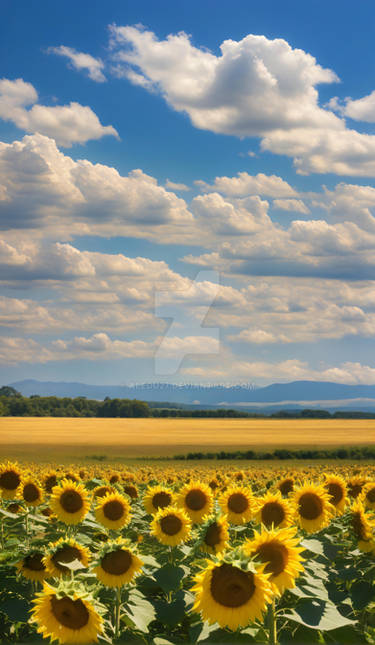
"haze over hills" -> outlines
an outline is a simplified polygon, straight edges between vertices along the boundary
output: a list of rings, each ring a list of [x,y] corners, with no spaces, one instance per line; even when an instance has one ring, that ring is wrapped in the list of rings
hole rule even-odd
[[[102,400],[106,397],[115,398],[135,398],[151,402],[167,402],[201,406],[239,407],[244,410],[284,409],[321,408],[332,410],[375,410],[375,385],[350,385],[331,382],[297,381],[286,383],[276,383],[258,388],[252,385],[230,386],[179,385],[163,383],[154,383],[138,385],[94,385],[72,382],[45,382],[32,379],[28,379],[8,384],[25,396],[35,395],[46,396],[71,397],[83,396],[93,399]]]

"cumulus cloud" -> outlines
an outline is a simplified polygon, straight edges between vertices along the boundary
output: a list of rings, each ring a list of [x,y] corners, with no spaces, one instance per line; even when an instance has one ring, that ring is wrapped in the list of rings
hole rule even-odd
[[[224,198],[218,193],[208,193],[210,194],[196,196],[191,204],[191,209],[197,219],[197,224],[201,230],[207,229],[218,235],[229,235],[231,236],[251,234],[257,231],[266,229],[271,225],[271,221],[267,213],[268,209],[268,202],[257,196],[253,196],[232,201]]]
[[[371,123],[375,123],[375,90],[368,95],[359,99],[355,100],[348,97],[342,103],[336,96],[329,101],[328,106],[333,110],[344,116],[350,117],[351,119]]]
[[[168,179],[167,179],[165,183],[165,187],[168,189],[176,191],[186,191],[190,190],[188,186],[186,184],[173,182]]]
[[[220,367],[215,365],[207,365],[203,367],[185,367],[181,372],[187,376],[193,376],[204,381],[216,381],[220,382],[231,380],[235,382],[241,381],[251,382],[263,380],[274,382],[290,382],[296,380],[311,380],[353,384],[375,384],[375,368],[356,362],[344,362],[337,366],[328,367],[320,370],[311,368],[307,362],[296,359],[290,359],[279,362],[255,361],[239,361],[232,365],[228,363]]]
[[[246,172],[240,172],[234,177],[216,177],[214,183],[211,185],[201,180],[194,181],[202,192],[218,192],[225,195],[233,197],[242,197],[250,195],[259,195],[276,198],[277,197],[292,197],[296,195],[296,191],[282,178],[275,175],[267,175],[260,173],[254,176],[250,175]]]
[[[291,212],[299,212],[303,214],[309,214],[310,210],[302,200],[292,199],[275,199],[273,202],[273,207],[283,210]]]
[[[118,136],[117,132],[113,126],[103,126],[96,115],[90,107],[82,105],[76,102],[72,102],[68,105],[47,106],[37,103],[38,97],[36,90],[31,84],[19,79],[14,80],[2,79],[0,83],[0,119],[13,122],[20,129],[30,133],[39,133],[52,138],[61,146],[70,147],[75,143],[83,143],[93,139],[99,139],[107,135]]]
[[[0,364],[9,365],[16,365],[23,362],[42,363],[59,360],[77,360],[82,359],[96,361],[114,360],[138,358],[153,358],[156,352],[162,351],[164,358],[173,358],[177,352],[185,355],[194,354],[200,354],[217,353],[217,340],[206,336],[196,337],[171,337],[163,339],[162,349],[159,348],[162,339],[157,337],[154,341],[112,339],[104,332],[97,332],[90,337],[76,336],[68,340],[57,339],[43,345],[31,338],[12,337],[0,336]]]
[[[50,47],[48,50],[49,53],[53,53],[68,59],[74,69],[79,71],[83,70],[87,71],[89,78],[97,82],[103,82],[107,80],[104,74],[103,75],[104,64],[102,60],[86,53],[77,51],[73,48],[62,45],[58,47]]]
[[[344,120],[330,110],[320,106],[317,84],[338,82],[338,78],[332,70],[322,68],[313,56],[300,49],[294,49],[283,39],[270,40],[264,36],[250,34],[240,41],[226,40],[220,46],[220,56],[194,46],[184,31],[160,41],[153,32],[130,26],[113,26],[111,44],[117,65],[131,82],[160,93],[174,109],[188,114],[195,127],[219,133],[240,136],[261,136],[261,149],[293,157],[298,174],[333,172],[340,175],[375,176],[375,137],[348,129]],[[369,114],[373,98],[365,97],[365,107],[348,103],[350,114]]]
[[[186,205],[185,201],[158,184],[157,180],[137,169],[124,178],[114,167],[93,163],[83,159],[76,161],[59,151],[54,140],[39,134],[25,136],[22,141],[16,141],[10,144],[0,142],[0,229],[39,228],[50,229],[57,239],[73,235],[95,234],[102,235],[125,235],[132,232],[137,236],[145,236],[157,226],[164,226],[173,223],[177,229],[192,222],[193,218]]]

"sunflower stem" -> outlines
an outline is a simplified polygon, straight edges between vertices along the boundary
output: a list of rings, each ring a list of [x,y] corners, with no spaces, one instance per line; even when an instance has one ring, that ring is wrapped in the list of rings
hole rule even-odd
[[[121,587],[117,587],[116,589],[115,608],[115,637],[116,641],[119,637],[120,633],[120,618],[121,596]]]
[[[272,600],[272,604],[269,605],[268,609],[268,613],[267,620],[268,618],[269,639],[269,645],[277,645],[277,627],[276,620],[275,601],[274,597]]]

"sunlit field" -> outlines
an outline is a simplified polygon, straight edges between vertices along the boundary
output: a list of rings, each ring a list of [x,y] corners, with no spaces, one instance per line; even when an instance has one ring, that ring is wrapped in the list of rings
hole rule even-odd
[[[0,465],[0,643],[39,643],[52,641],[58,645],[104,643],[130,643],[141,645],[172,645],[258,643],[273,645],[375,643],[375,466],[367,464],[317,465],[295,469],[292,464],[239,466],[211,462],[211,466],[194,465],[180,470],[171,463],[69,465],[3,461]]]
[[[309,447],[314,448],[328,448],[350,446],[375,445],[375,420],[348,420],[330,419],[326,420],[230,419],[98,419],[8,417],[0,419],[0,450],[3,457],[41,461],[82,458],[92,455],[105,455],[109,458],[126,458],[172,456],[198,450],[203,452],[227,449],[243,449],[264,450],[284,447],[293,448]]]

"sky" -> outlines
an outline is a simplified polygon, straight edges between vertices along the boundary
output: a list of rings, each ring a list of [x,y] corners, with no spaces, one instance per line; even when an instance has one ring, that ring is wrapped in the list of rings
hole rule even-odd
[[[106,384],[165,382],[180,384],[255,384],[309,380],[375,384],[375,52],[375,7],[372,0],[364,0],[356,7],[348,0],[303,3],[292,0],[188,0],[89,1],[2,0],[0,44],[0,385],[28,378]]]

